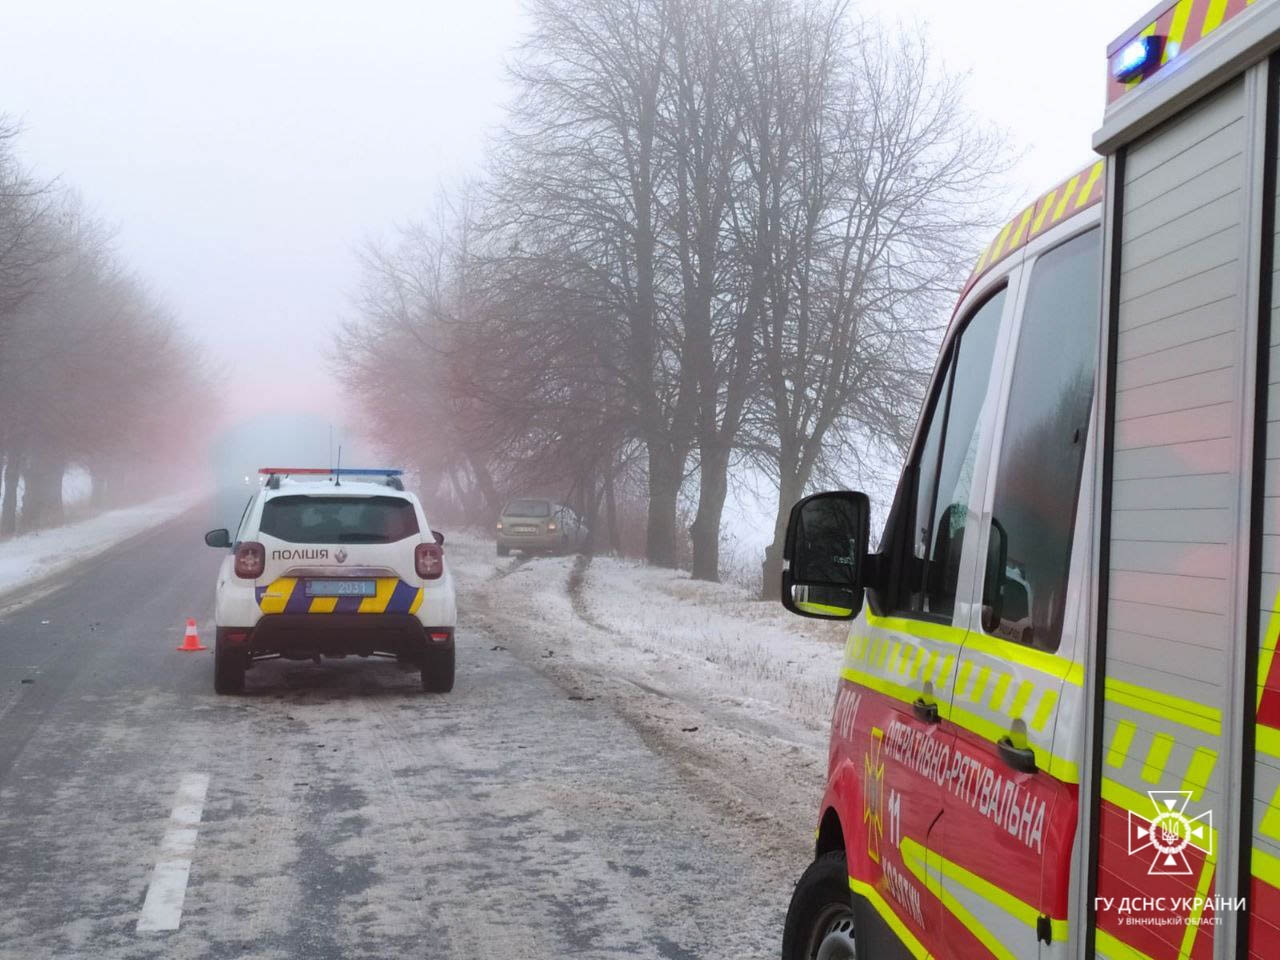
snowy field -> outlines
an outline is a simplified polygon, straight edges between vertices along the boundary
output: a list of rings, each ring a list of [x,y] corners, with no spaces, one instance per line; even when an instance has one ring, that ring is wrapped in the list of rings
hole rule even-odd
[[[0,599],[64,572],[130,538],[165,523],[191,507],[199,499],[195,494],[183,493],[132,507],[109,511],[59,527],[38,531],[0,542]]]

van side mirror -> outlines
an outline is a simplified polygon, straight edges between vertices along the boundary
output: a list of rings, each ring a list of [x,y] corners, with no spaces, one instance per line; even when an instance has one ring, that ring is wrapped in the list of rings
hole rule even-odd
[[[861,609],[864,593],[863,571],[866,562],[870,516],[869,498],[864,494],[847,491],[819,493],[801,500],[792,507],[784,543],[781,598],[784,608],[795,614],[818,619],[847,620],[856,616]]]
[[[443,546],[445,542],[445,538],[444,534],[435,530],[431,531],[434,540],[437,545]]]
[[[206,533],[204,537],[206,545],[216,548],[228,549],[233,545],[228,530],[224,528],[219,528]]]

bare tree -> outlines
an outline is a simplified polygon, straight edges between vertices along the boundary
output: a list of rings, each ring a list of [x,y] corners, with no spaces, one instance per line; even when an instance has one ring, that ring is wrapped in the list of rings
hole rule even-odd
[[[721,519],[735,462],[764,473],[779,489],[774,542],[765,560],[766,584],[776,579],[786,512],[812,482],[848,466],[887,474],[909,431],[935,346],[943,302],[959,282],[972,227],[984,221],[995,145],[966,117],[958,84],[934,71],[919,41],[892,43],[852,16],[845,0],[531,0],[531,32],[511,71],[518,92],[477,199],[442,223],[408,229],[395,250],[370,252],[359,318],[339,342],[352,392],[375,409],[382,430],[410,438],[386,399],[427,369],[430,385],[416,395],[452,419],[427,431],[449,455],[448,485],[460,502],[554,486],[594,517],[603,505],[616,526],[618,488],[634,486],[638,454],[647,501],[645,557],[657,565],[677,562],[679,508],[697,498],[690,535],[694,577],[718,579]]]
[[[756,125],[762,167],[784,173],[767,184],[769,211],[753,233],[768,238],[768,296],[760,338],[761,432],[756,458],[778,485],[773,541],[766,553],[762,577],[767,595],[776,592],[788,510],[826,464],[891,472],[912,430],[942,318],[965,270],[975,228],[989,219],[998,144],[965,115],[960,86],[952,79],[931,75],[925,45],[909,39],[891,42],[864,24],[853,39],[846,34],[840,7],[770,21],[784,36],[765,41],[776,59],[789,53],[797,62],[766,67],[767,73],[793,71],[807,78],[795,100],[775,99],[777,107],[797,114],[774,125],[790,135],[768,139],[766,119]]]

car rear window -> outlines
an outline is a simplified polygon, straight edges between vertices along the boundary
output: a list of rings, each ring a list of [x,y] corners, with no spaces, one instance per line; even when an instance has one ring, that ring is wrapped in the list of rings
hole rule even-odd
[[[391,543],[419,533],[419,527],[413,504],[405,499],[387,496],[357,497],[336,497],[289,495],[272,498],[264,504],[260,528],[263,533],[292,543]]]
[[[516,500],[509,503],[504,512],[504,516],[515,517],[539,518],[550,516],[550,505],[548,501],[538,500]]]

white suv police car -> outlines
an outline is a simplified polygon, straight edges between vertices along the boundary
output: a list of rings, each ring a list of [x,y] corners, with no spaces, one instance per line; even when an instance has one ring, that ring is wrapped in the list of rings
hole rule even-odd
[[[352,655],[393,657],[419,667],[424,690],[449,692],[454,683],[456,610],[454,584],[444,557],[443,536],[431,530],[417,497],[404,491],[397,470],[263,468],[266,482],[246,507],[234,539],[227,529],[212,530],[204,538],[209,546],[230,550],[219,571],[216,602],[215,691],[235,694],[243,689],[245,672],[256,660],[269,658],[314,659]]]

